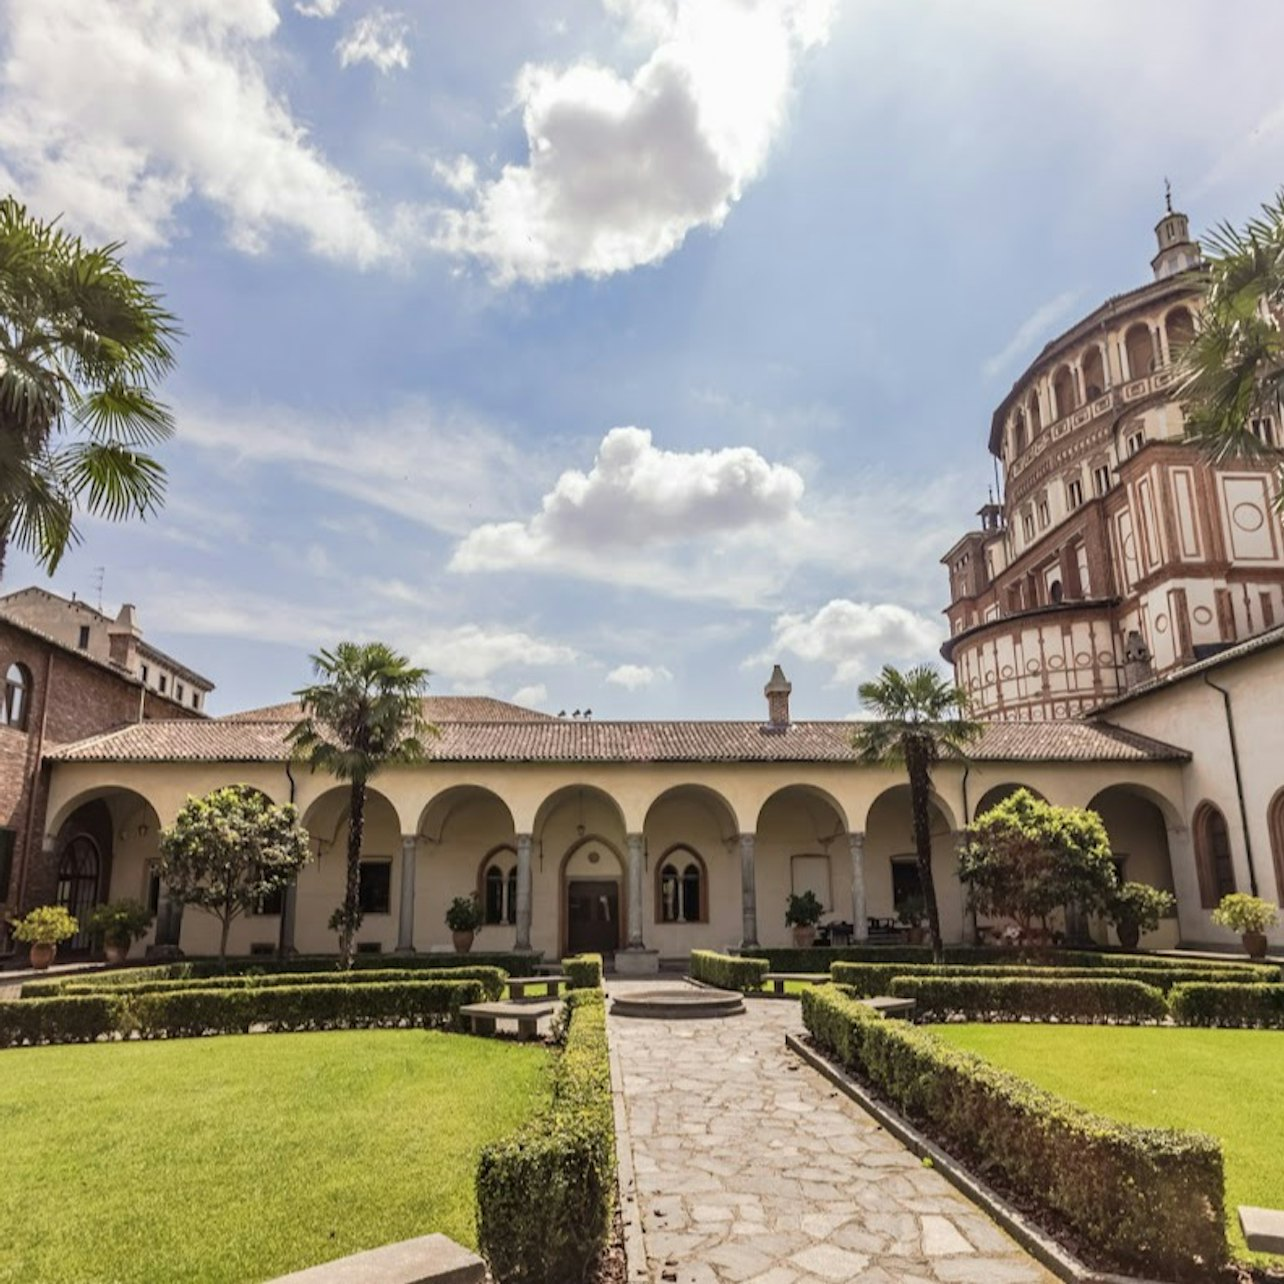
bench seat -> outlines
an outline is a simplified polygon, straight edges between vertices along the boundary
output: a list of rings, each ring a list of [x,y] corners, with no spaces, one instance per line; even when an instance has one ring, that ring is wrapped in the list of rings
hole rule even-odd
[[[472,1033],[476,1035],[490,1036],[496,1034],[496,1023],[501,1020],[516,1022],[519,1039],[526,1040],[538,1037],[538,1021],[553,1014],[559,1005],[556,1000],[538,1000],[486,1002],[464,1005],[460,1009],[460,1013],[469,1023]]]
[[[825,984],[831,980],[830,973],[778,972],[770,972],[765,975],[764,981],[770,985],[772,994],[779,995],[785,995],[787,983],[792,982],[814,985]]]

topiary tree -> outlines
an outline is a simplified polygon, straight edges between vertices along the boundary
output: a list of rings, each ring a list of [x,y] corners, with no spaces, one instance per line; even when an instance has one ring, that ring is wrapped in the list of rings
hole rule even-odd
[[[1105,911],[1118,886],[1107,833],[1099,815],[1089,810],[1051,805],[1022,788],[976,819],[967,831],[958,873],[979,913],[1014,919],[1026,936],[1037,919],[1046,935],[1049,917],[1057,910],[1073,904],[1087,912]]]
[[[310,858],[310,840],[293,804],[277,805],[257,789],[244,785],[233,785],[214,790],[203,798],[189,797],[172,826],[161,833],[161,877],[177,900],[214,915],[221,923],[219,961],[225,962],[229,929],[235,918],[254,909],[264,898],[285,887]]]

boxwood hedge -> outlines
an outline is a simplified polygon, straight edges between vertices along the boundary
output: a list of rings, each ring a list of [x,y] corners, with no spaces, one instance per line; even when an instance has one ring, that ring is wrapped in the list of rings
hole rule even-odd
[[[569,988],[573,990],[588,989],[601,989],[603,977],[603,959],[600,953],[586,953],[562,959],[562,970],[569,978]]]
[[[735,956],[706,950],[692,950],[690,954],[689,973],[692,978],[709,985],[728,990],[751,991],[761,989],[766,975],[771,969],[767,961],[759,958]]]
[[[1179,1025],[1248,1028],[1260,1027],[1284,1030],[1284,986],[1267,984],[1251,984],[1235,985],[1188,983],[1175,986],[1169,995],[1173,1018]]]
[[[565,1008],[564,1047],[553,1069],[553,1098],[549,1110],[511,1137],[488,1146],[481,1153],[476,1181],[479,1245],[498,1284],[577,1284],[590,1278],[612,1226],[615,1190],[614,1129],[604,999],[600,989],[577,989],[568,996]]]
[[[19,1000],[15,1002],[0,1002],[0,1048],[25,1045],[88,1042],[103,1036],[111,1036],[121,1028],[124,1017],[124,1004],[116,997],[83,995]]]
[[[915,999],[915,1021],[940,1022],[959,1019],[977,1021],[1046,1021],[1132,1024],[1164,1021],[1168,1015],[1168,1003],[1160,988],[1107,976],[1100,979],[1038,979],[973,976],[949,978],[894,977],[889,988],[892,996]]]
[[[1216,1140],[1196,1133],[1133,1127],[1104,1118],[1044,1091],[905,1022],[884,1020],[830,984],[802,993],[802,1016],[814,1041],[913,1122],[1027,1208],[1035,1209],[1053,1226],[1064,1226],[1114,1267],[1172,1279],[1201,1280],[1214,1275],[1226,1257],[1223,1157]]]

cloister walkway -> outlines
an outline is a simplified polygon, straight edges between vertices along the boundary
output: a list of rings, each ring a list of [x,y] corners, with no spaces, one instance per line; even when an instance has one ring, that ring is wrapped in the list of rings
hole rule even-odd
[[[1050,1284],[1052,1277],[982,1213],[784,1046],[784,1035],[802,1030],[797,1002],[753,1000],[745,1015],[718,1020],[656,1021],[612,1016],[608,1033],[621,1080],[650,1284]],[[608,992],[658,983],[611,980]]]

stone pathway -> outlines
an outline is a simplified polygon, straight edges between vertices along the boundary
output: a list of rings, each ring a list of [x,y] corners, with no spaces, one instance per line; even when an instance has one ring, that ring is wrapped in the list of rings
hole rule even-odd
[[[1049,1284],[1054,1279],[981,1212],[783,1046],[785,1033],[802,1031],[797,1002],[750,1000],[747,1015],[717,1020],[661,1021],[611,1017],[608,1032],[622,1077],[650,1284]],[[610,981],[609,993],[640,984],[650,983]]]

